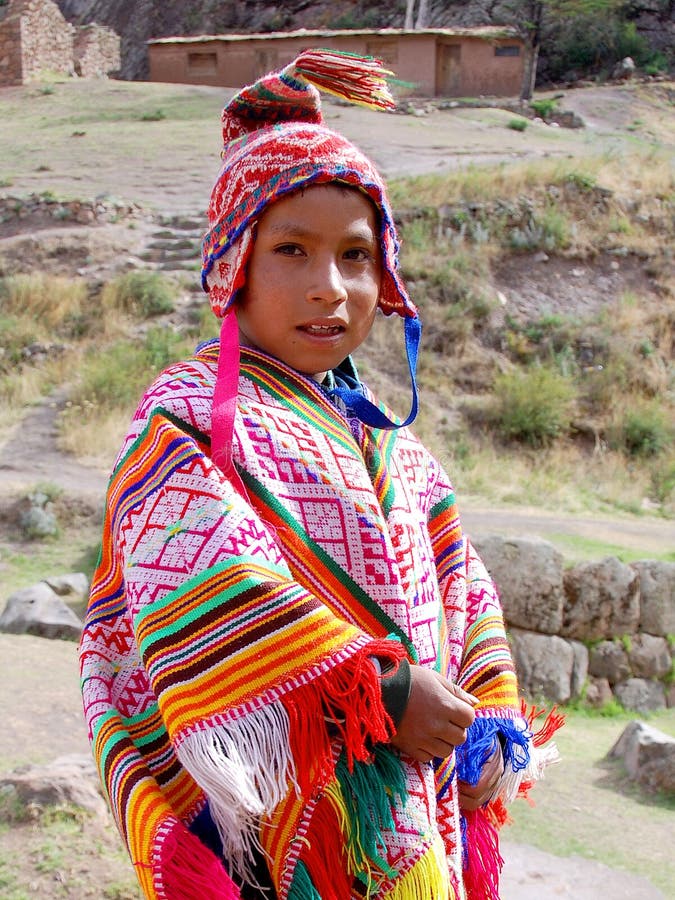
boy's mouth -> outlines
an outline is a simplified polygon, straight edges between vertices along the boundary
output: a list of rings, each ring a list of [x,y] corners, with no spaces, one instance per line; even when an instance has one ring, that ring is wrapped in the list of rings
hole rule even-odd
[[[334,336],[340,334],[345,330],[344,325],[338,324],[309,324],[301,325],[298,329],[310,335],[322,337],[327,336]]]

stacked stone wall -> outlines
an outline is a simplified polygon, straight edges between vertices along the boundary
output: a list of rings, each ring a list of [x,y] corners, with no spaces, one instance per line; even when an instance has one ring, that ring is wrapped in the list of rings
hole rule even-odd
[[[107,27],[94,24],[76,29],[74,51],[74,65],[76,74],[83,78],[103,77],[118,73],[121,67],[120,38],[113,30]]]
[[[521,691],[527,696],[562,703],[582,698],[591,705],[601,706],[614,699],[628,709],[643,711],[675,706],[674,646],[675,626],[675,563],[645,560],[628,565],[613,557],[565,568],[562,555],[548,542],[534,538],[508,539],[496,536],[483,536],[474,541],[500,593]]]
[[[23,79],[22,58],[20,50],[21,46],[21,27],[20,18],[13,16],[7,16],[0,24],[0,85],[22,85]]]
[[[108,27],[93,25],[76,28],[68,23],[53,0],[11,0],[4,17],[0,21],[0,86],[21,85],[35,80],[47,73],[70,75],[79,74],[83,77],[98,77],[116,73],[120,70],[120,40],[118,35]]]

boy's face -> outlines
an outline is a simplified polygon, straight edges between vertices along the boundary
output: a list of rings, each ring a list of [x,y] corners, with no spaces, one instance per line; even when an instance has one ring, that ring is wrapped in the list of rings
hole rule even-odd
[[[377,308],[381,276],[381,252],[375,206],[357,190],[333,184],[311,186],[274,202],[258,220],[255,240],[248,265],[246,282],[237,305],[237,315],[242,343],[259,348],[297,370],[319,380],[359,346],[370,332]]]

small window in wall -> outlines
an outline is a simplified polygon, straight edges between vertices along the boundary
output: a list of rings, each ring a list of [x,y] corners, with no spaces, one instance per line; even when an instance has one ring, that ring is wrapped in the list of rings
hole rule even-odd
[[[520,45],[501,45],[495,47],[494,55],[498,57],[516,57],[520,56]]]
[[[376,39],[367,42],[366,49],[366,54],[381,59],[384,63],[392,66],[398,64],[398,43],[396,40],[380,39]]]
[[[190,52],[188,55],[188,73],[192,75],[212,75],[216,74],[217,68],[217,54],[214,52]]]

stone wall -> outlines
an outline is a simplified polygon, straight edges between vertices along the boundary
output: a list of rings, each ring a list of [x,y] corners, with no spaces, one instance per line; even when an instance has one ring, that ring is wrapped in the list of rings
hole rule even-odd
[[[73,27],[68,24],[56,5],[48,0],[11,0],[5,18],[0,24],[0,84],[21,84],[31,81],[45,71],[68,75],[73,73]]]
[[[24,232],[57,227],[55,226],[90,225],[142,217],[145,212],[137,205],[105,196],[90,200],[72,200],[60,199],[47,194],[34,194],[24,197],[18,197],[7,194],[0,194],[0,237],[7,237]]]
[[[34,81],[48,72],[63,75],[74,75],[76,71],[84,77],[92,77],[116,73],[120,67],[120,39],[112,29],[96,25],[75,28],[66,21],[56,4],[50,0],[11,0],[0,23],[0,86],[19,85]]]
[[[526,696],[562,703],[582,697],[591,705],[601,706],[614,698],[627,708],[641,712],[675,705],[675,684],[673,676],[675,621],[675,563],[644,560],[627,565],[612,557],[564,569],[563,557],[550,543],[534,538],[512,538],[485,536],[474,541],[500,593],[521,690]]]
[[[93,24],[76,29],[74,47],[74,65],[76,74],[84,78],[103,77],[119,73],[121,64],[120,47],[120,38],[113,30],[105,26]]]

